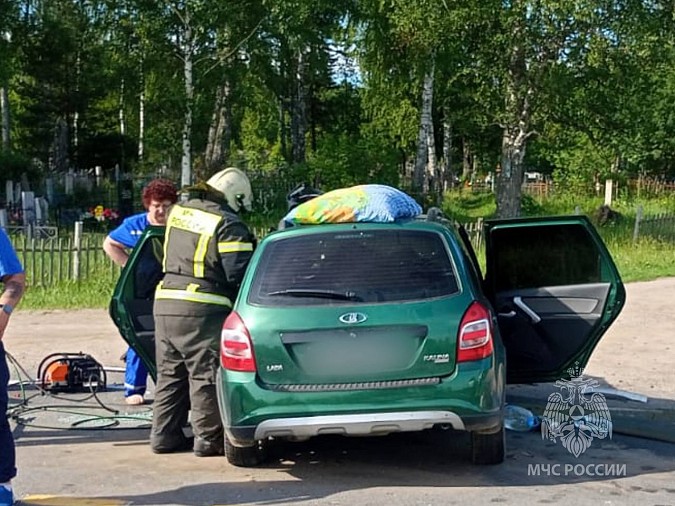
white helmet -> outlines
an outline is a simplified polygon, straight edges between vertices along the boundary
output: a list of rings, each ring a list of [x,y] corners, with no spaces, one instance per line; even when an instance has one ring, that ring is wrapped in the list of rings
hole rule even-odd
[[[228,204],[235,212],[239,212],[242,207],[248,211],[252,211],[252,204],[253,196],[250,181],[244,172],[238,168],[230,167],[216,173],[208,179],[207,184],[224,195]]]

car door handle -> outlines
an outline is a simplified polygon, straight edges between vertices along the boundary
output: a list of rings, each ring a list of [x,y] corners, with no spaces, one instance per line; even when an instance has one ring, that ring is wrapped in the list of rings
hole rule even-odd
[[[512,310],[510,311],[505,313],[501,312],[498,313],[498,316],[501,317],[511,318],[516,316],[516,312]]]
[[[541,319],[530,307],[525,304],[520,296],[516,296],[513,300],[515,305],[519,307],[525,314],[529,316],[534,324],[540,323]]]

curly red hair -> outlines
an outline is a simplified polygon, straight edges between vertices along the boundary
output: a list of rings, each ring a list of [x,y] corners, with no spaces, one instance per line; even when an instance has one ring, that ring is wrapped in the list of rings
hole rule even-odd
[[[177,200],[177,189],[172,181],[165,179],[154,179],[144,187],[142,194],[142,201],[145,208],[148,208],[152,200],[161,201],[169,200],[173,205]]]

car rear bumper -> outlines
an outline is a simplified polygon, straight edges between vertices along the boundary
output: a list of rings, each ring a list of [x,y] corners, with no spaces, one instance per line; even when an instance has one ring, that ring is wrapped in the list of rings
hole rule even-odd
[[[501,426],[504,389],[503,368],[496,366],[491,358],[459,366],[454,374],[433,385],[389,389],[330,392],[285,392],[269,390],[258,383],[253,373],[235,373],[221,370],[217,384],[219,405],[225,431],[231,443],[236,446],[251,446],[255,441],[271,437],[300,439],[329,434],[352,436],[372,436],[398,432],[420,431],[439,426],[464,431],[494,432]]]
[[[387,413],[315,416],[309,417],[281,418],[266,420],[256,426],[234,427],[226,427],[228,438],[236,445],[247,446],[257,440],[262,440],[270,437],[302,439],[323,435],[366,436],[374,436],[398,432],[412,432],[426,430],[438,426],[463,431],[495,431],[502,423],[501,411],[495,414],[462,417],[450,411],[413,411]]]

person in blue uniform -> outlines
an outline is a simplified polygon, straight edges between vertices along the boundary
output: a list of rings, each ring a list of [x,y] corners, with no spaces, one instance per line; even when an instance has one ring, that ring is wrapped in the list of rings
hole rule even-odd
[[[11,315],[14,308],[21,298],[25,289],[25,275],[21,264],[4,230],[0,228],[0,280],[4,286],[0,294],[0,506],[12,506],[14,498],[11,481],[16,475],[16,457],[13,437],[7,416],[8,402],[8,386],[10,375],[3,342],[3,338]]]
[[[177,201],[177,189],[171,181],[163,179],[155,179],[145,186],[142,196],[142,201],[146,211],[126,218],[123,222],[106,237],[103,244],[103,248],[106,254],[117,264],[124,267],[129,259],[129,250],[133,249],[148,225],[165,226],[169,208]],[[127,404],[134,405],[144,404],[144,397],[147,386],[147,371],[140,358],[134,350],[130,348],[126,351],[125,384],[125,400]]]

